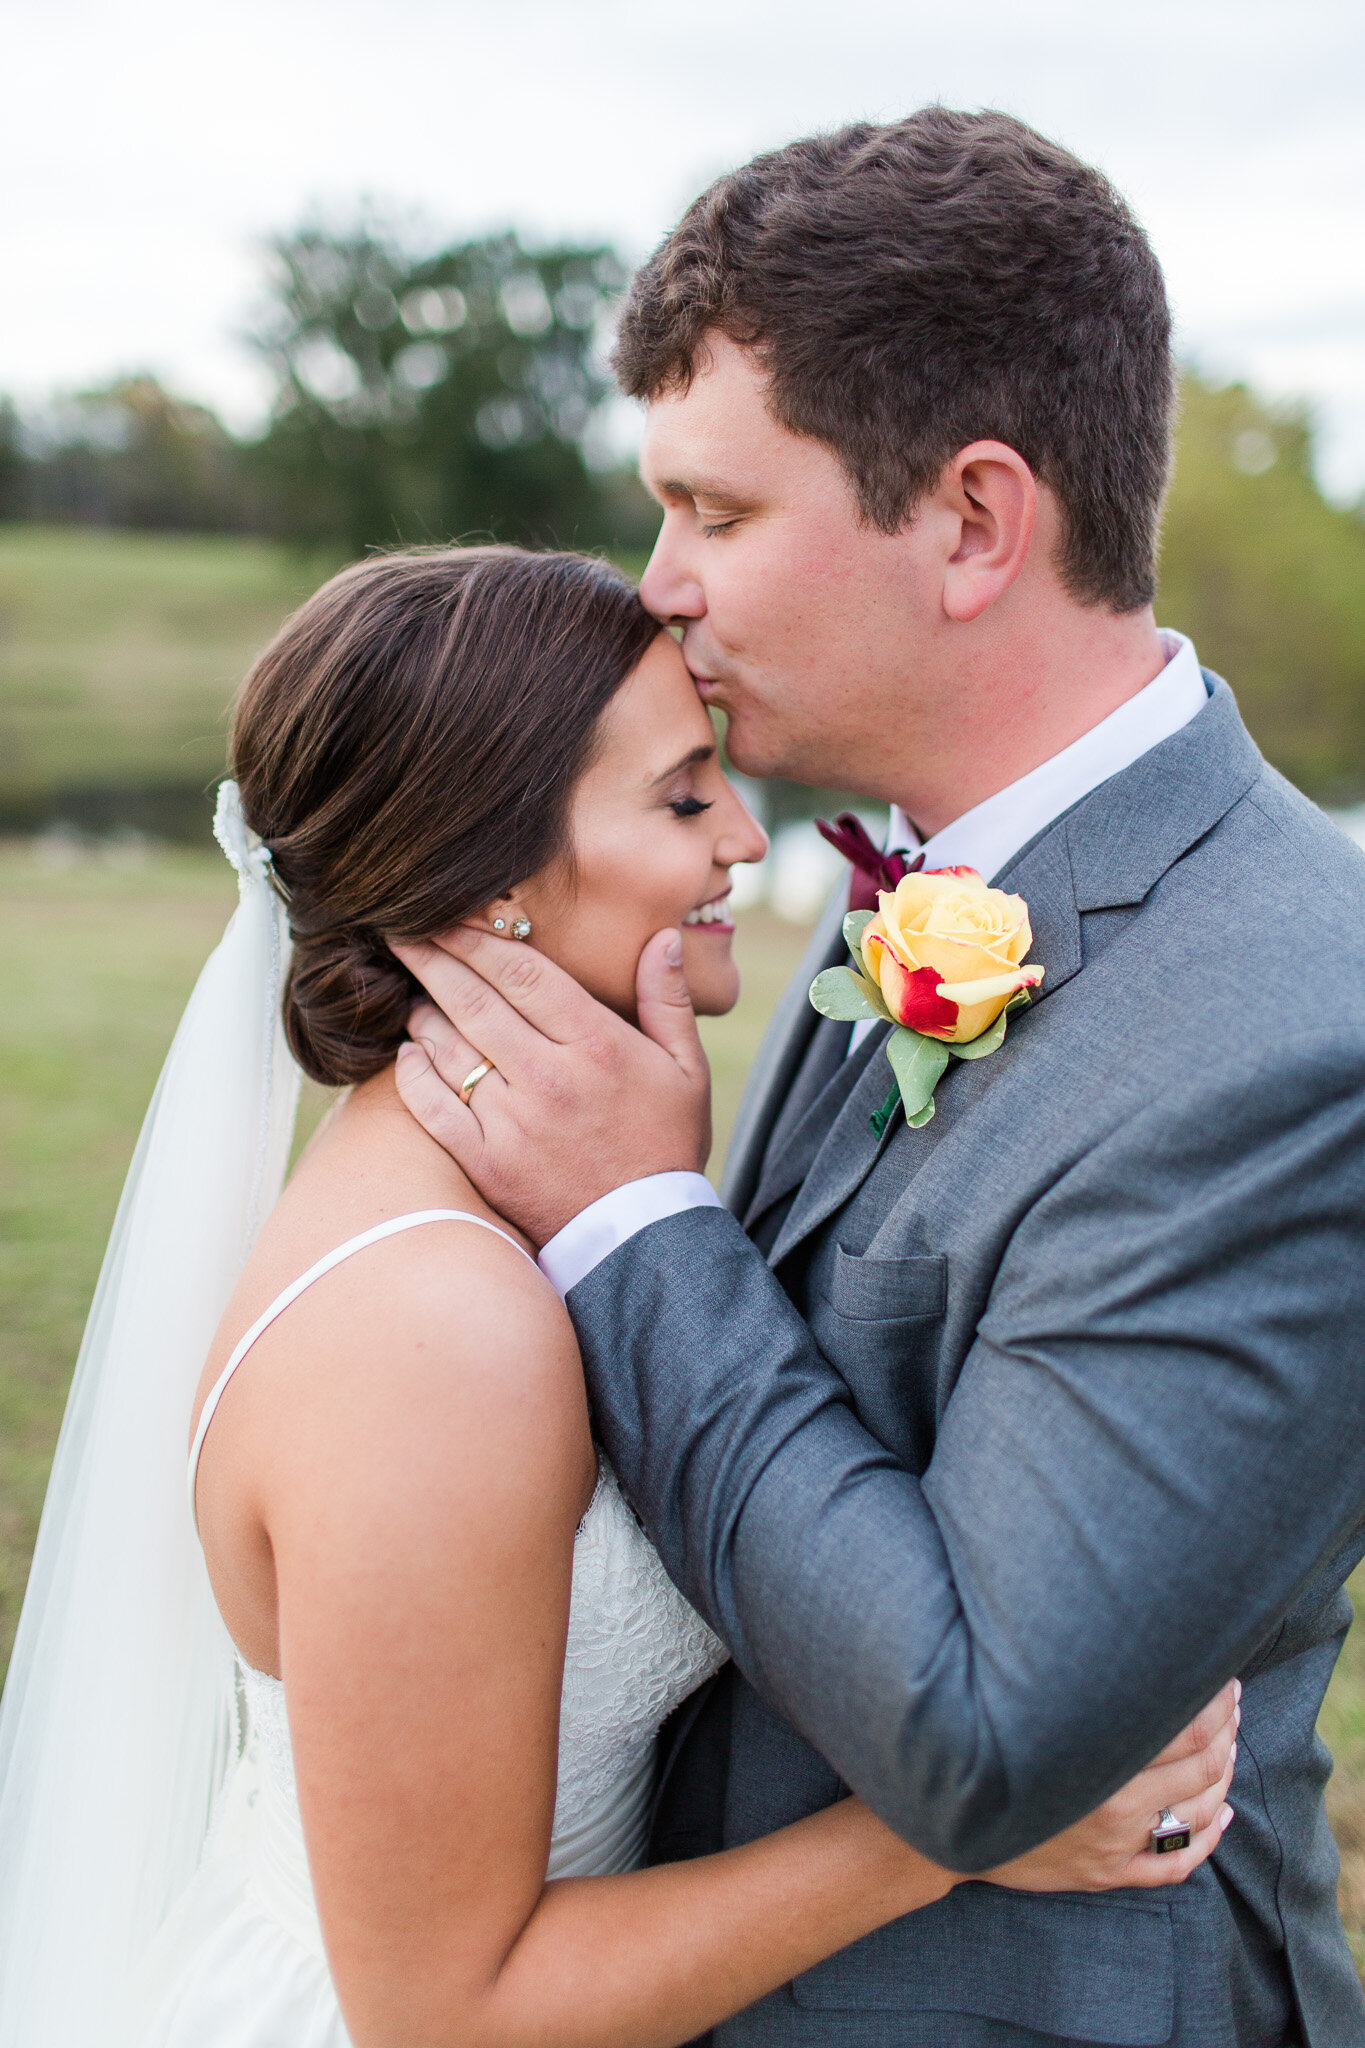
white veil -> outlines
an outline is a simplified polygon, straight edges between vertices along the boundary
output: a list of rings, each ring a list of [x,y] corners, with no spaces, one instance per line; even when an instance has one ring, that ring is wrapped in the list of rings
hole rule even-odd
[[[239,907],[197,984],[163,1069],[128,1175],[88,1322],[61,1431],[0,1716],[0,2048],[101,2048],[153,1935],[196,1868],[237,1741],[233,1652],[213,1601],[187,1503],[185,1477],[192,1400],[213,1335],[257,1230],[283,1185],[300,1078],[280,1027],[280,997],[289,933],[266,851],[245,826],[235,783],[221,787],[214,831],[239,875]]]

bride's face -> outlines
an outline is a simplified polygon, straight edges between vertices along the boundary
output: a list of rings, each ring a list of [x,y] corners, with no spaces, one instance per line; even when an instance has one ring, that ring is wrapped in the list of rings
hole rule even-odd
[[[577,787],[572,810],[572,868],[546,873],[516,892],[515,905],[532,921],[532,943],[614,1011],[634,1018],[636,964],[649,937],[666,926],[681,928],[684,971],[697,1012],[721,1015],[738,999],[739,977],[732,955],[733,925],[727,908],[731,864],[758,861],[766,853],[766,836],[720,771],[715,734],[675,641],[661,633],[602,715],[597,754]]]

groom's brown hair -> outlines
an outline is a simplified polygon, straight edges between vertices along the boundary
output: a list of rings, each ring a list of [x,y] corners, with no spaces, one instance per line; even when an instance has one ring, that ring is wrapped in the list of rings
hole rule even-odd
[[[1160,509],[1168,474],[1173,387],[1169,314],[1161,270],[1140,226],[1103,176],[1011,116],[931,106],[893,125],[861,124],[793,143],[719,179],[693,205],[634,280],[613,360],[623,389],[645,400],[690,381],[710,330],[756,350],[769,379],[769,407],[783,427],[826,443],[843,462],[866,518],[888,532],[902,525],[960,448],[981,437],[1014,447],[1061,502],[1065,524],[1059,569],[1074,596],[1124,613],[1152,601]]]

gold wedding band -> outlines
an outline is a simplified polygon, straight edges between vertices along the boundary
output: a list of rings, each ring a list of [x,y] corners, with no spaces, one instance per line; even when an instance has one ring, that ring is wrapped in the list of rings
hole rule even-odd
[[[491,1062],[483,1059],[468,1075],[458,1091],[460,1101],[467,1107],[472,1091],[479,1082],[494,1070]]]

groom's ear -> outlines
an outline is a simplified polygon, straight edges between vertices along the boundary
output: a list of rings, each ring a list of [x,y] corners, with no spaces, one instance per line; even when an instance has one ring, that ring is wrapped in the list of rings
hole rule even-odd
[[[998,441],[977,441],[962,449],[942,474],[937,494],[941,511],[951,515],[950,541],[956,541],[944,565],[942,602],[946,615],[958,623],[967,623],[977,618],[1012,586],[1027,561],[1039,512],[1039,487],[1031,469],[1017,451]]]

